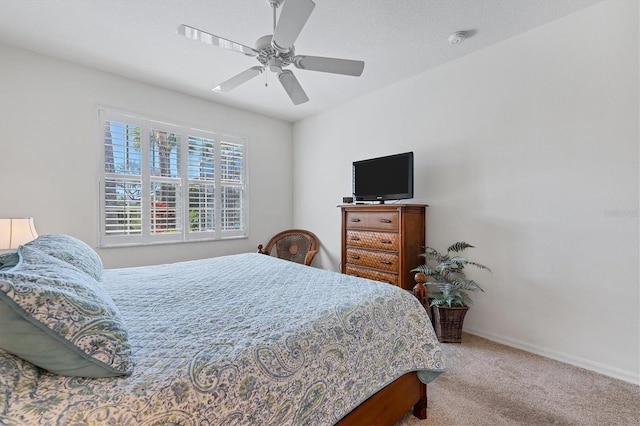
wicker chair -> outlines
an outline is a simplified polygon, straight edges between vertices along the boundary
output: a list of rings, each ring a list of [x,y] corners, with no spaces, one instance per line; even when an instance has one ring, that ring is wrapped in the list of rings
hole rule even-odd
[[[316,235],[309,231],[298,229],[291,229],[279,233],[270,239],[266,246],[259,244],[257,247],[259,253],[270,255],[274,246],[276,249],[276,257],[306,265],[310,265],[319,247],[319,241]]]

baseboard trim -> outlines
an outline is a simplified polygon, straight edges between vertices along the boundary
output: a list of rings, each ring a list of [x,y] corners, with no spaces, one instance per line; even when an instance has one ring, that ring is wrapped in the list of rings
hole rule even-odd
[[[505,338],[489,333],[484,332],[477,330],[464,328],[464,332],[498,343],[548,358],[586,369],[591,371],[638,385],[640,385],[640,374],[584,359],[559,352],[543,348],[524,342],[513,339]]]

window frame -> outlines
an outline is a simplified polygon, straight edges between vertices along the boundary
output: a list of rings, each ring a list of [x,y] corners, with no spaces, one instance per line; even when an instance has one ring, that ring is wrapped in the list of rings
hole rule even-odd
[[[180,123],[172,123],[154,118],[107,108],[99,107],[97,112],[98,120],[98,144],[99,224],[99,247],[110,247],[190,242],[197,241],[248,238],[248,174],[247,137],[235,136]],[[189,145],[191,137],[212,140],[214,147],[214,180],[203,182],[214,187],[214,230],[190,231],[190,185],[200,182],[189,177]],[[132,235],[108,235],[106,231],[107,216],[106,185],[107,180],[116,177],[123,181],[141,179],[141,233]],[[140,176],[107,172],[105,165],[106,158],[105,147],[105,125],[106,121],[114,121],[140,127]],[[230,185],[240,187],[240,229],[223,229],[221,196],[222,188],[231,184],[222,183],[221,154],[221,145],[228,143],[239,147],[242,159],[242,169],[240,173],[240,182]],[[181,226],[177,232],[163,233],[153,233],[151,227],[151,183],[160,181],[180,184],[180,202]],[[178,134],[178,178],[158,177],[151,174],[150,138],[152,129]]]

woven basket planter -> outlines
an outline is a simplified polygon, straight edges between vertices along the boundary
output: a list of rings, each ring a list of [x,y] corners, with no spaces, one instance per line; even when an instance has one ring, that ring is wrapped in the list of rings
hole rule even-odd
[[[464,318],[469,308],[467,307],[450,307],[432,306],[433,325],[439,341],[445,343],[461,343],[462,337],[462,331]]]

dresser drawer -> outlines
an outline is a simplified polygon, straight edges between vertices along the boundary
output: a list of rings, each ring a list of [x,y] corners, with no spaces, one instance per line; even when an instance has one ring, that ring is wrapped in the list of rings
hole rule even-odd
[[[388,283],[395,285],[398,285],[398,275],[391,273],[368,269],[351,265],[346,265],[345,270],[345,274]]]
[[[350,264],[362,266],[394,272],[398,270],[398,257],[397,253],[384,252],[380,251],[373,251],[351,248],[347,248],[346,253],[346,262]]]
[[[399,234],[386,232],[374,232],[366,231],[348,230],[346,233],[346,245],[354,247],[362,247],[392,251],[398,251],[399,247]]]
[[[367,229],[398,232],[398,213],[394,211],[385,212],[387,211],[374,212],[368,211],[361,212],[357,211],[346,211],[346,229]]]

